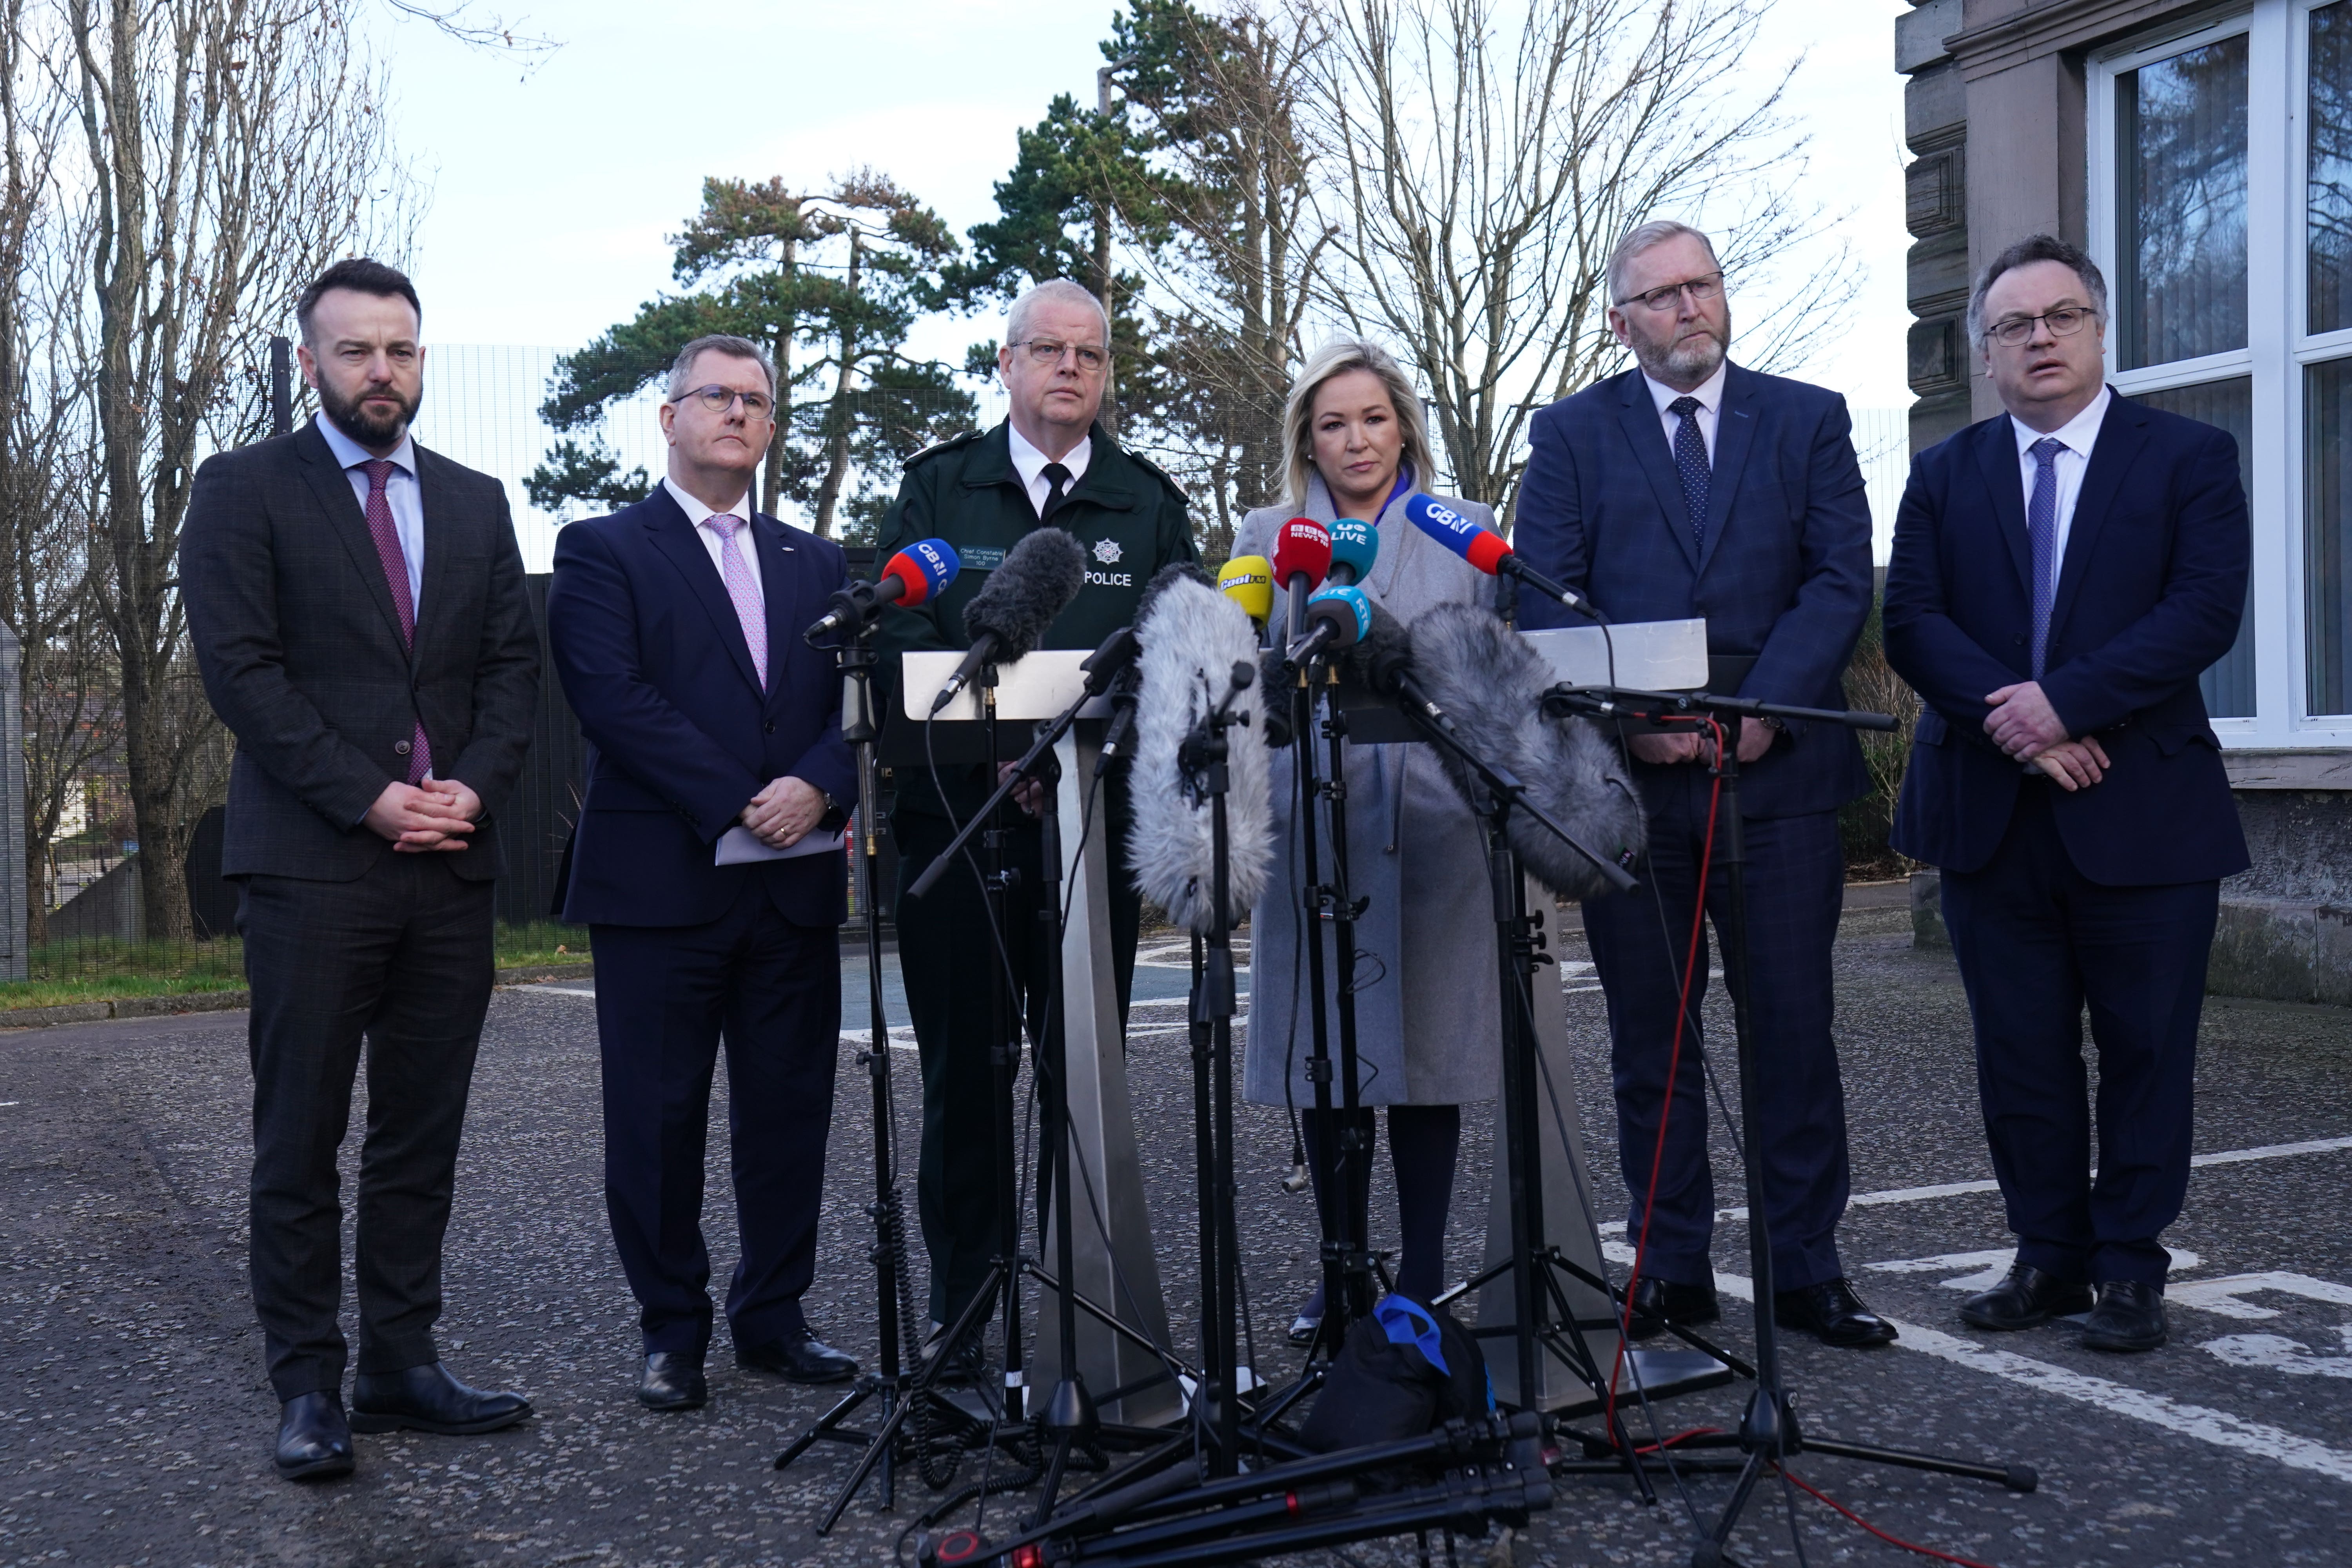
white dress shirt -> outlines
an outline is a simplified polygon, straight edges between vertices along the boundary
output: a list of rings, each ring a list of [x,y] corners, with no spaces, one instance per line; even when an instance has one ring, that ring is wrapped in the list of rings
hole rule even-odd
[[[1685,395],[1696,398],[1701,405],[1696,416],[1711,468],[1714,458],[1717,430],[1727,372],[1727,358],[1705,382],[1686,395],[1659,382],[1643,373],[1643,378],[1660,416],[1668,447],[1671,452],[1683,416],[1668,412],[1671,405]]]
[[[1023,436],[1017,426],[1007,421],[1012,461],[1034,506],[1041,516],[1053,483],[1042,471],[1053,460]],[[1065,493],[1075,489],[1089,465],[1092,440],[1089,434],[1059,460],[1069,472],[1070,479]]]
[[[424,556],[424,539],[421,499],[413,437],[404,433],[401,444],[388,458],[395,466],[386,480],[385,493],[407,572],[413,617],[422,620],[421,589]],[[372,484],[363,465],[377,458],[345,434],[322,411],[317,418],[317,426],[352,487],[364,518]]]
[[[2104,385],[2095,399],[2066,425],[2048,435],[2063,443],[2065,448],[2053,460],[2056,497],[2054,559],[2062,573],[2073,517],[2084,473],[2105,416],[2114,398],[2111,390]],[[2011,416],[2019,455],[2024,499],[2029,519],[2039,464],[2030,449],[2044,437]]]
[[[724,584],[727,573],[721,552],[731,547],[747,568],[753,591],[764,609],[764,588],[751,528],[748,491],[725,509],[712,509],[681,487],[667,475],[661,482],[686,514]],[[730,538],[707,523],[710,517],[722,514],[730,515],[743,521]]]

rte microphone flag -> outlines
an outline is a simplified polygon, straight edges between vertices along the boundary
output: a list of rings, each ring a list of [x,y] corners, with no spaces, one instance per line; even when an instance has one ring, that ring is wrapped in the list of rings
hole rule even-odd
[[[1607,619],[1584,595],[1555,583],[1526,564],[1500,534],[1484,528],[1459,511],[1425,494],[1416,492],[1403,503],[1407,518],[1424,533],[1454,552],[1478,571],[1488,575],[1507,575],[1602,625]]]
[[[1309,599],[1307,609],[1307,633],[1288,650],[1287,662],[1294,668],[1306,663],[1327,649],[1335,651],[1354,647],[1372,626],[1372,606],[1365,593],[1351,584],[1322,588]]]
[[[1075,537],[1058,527],[1040,526],[1015,544],[984,586],[964,609],[965,631],[973,639],[969,652],[932,702],[933,714],[945,710],[986,664],[1010,662],[1027,655],[1084,584],[1085,552]]]
[[[935,538],[918,542],[893,554],[875,583],[852,583],[832,595],[830,612],[804,633],[804,641],[813,645],[833,632],[854,629],[871,620],[883,605],[895,603],[909,607],[920,605],[946,587],[960,574],[961,562],[953,548],[943,540]]]

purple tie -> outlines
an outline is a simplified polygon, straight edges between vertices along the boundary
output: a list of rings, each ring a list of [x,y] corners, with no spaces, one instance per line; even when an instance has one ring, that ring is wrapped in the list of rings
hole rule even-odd
[[[407,564],[388,501],[387,482],[396,465],[389,459],[373,459],[362,465],[371,483],[365,510],[369,531],[385,573],[405,647],[413,648],[415,614]],[[429,742],[420,716],[415,721],[411,742],[406,782],[413,785],[423,781],[432,767]]]
[[[723,578],[741,626],[763,693],[768,679],[768,650],[763,605],[751,570],[735,543],[735,535],[744,525],[744,521],[731,513],[713,512],[705,521],[723,542],[720,552]]]

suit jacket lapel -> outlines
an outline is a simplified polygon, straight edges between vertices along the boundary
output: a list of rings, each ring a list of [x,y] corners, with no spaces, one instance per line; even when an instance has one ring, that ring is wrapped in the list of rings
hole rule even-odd
[[[2030,615],[2032,595],[2031,544],[2025,511],[2021,464],[2016,451],[2012,422],[2005,416],[1981,425],[1978,454],[1979,473],[1990,494],[1992,524],[2011,559]]]
[[[2146,438],[2144,412],[2116,394],[2104,416],[2077,494],[2052,611],[2050,636],[2053,647],[2086,574],[2090,557],[2125,474],[2128,473]]]
[[[1701,563],[1687,523],[1687,510],[1660,418],[1639,370],[1623,373],[1620,414],[1621,425],[1656,497],[1662,515],[1695,576]]]
[[[765,699],[772,706],[784,690],[786,668],[804,646],[799,634],[817,617],[813,608],[803,605],[802,589],[806,578],[799,551],[791,543],[779,520],[755,512],[752,526],[762,578],[762,595],[768,631],[768,687]]]
[[[671,562],[706,611],[745,679],[759,692],[761,685],[738,615],[721,577],[692,525],[666,488],[657,486],[647,502],[651,510],[646,523],[656,545]]]
[[[1727,367],[1725,393],[1718,408],[1709,483],[1707,515],[1696,570],[1703,573],[1724,534],[1758,424],[1757,388],[1745,372],[1735,365]]]
[[[415,605],[416,619],[412,658],[419,656],[427,640],[428,627],[439,624],[427,618],[445,614],[448,605],[452,540],[457,525],[451,511],[451,501],[442,481],[439,457],[417,446],[414,450],[416,458],[424,555],[421,575],[421,602]]]
[[[296,434],[295,451],[305,460],[304,478],[326,514],[331,527],[344,543],[361,580],[382,616],[395,647],[406,647],[383,565],[349,479],[313,422]]]

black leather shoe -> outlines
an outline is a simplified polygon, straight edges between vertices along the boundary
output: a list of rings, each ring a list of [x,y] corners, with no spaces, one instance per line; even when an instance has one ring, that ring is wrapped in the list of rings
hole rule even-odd
[[[1883,1345],[1897,1339],[1896,1328],[1870,1311],[1845,1279],[1841,1278],[1796,1289],[1775,1293],[1774,1318],[1779,1325],[1811,1332],[1825,1344],[1841,1349]]]
[[[702,1407],[708,1401],[708,1388],[700,1357],[685,1352],[654,1352],[646,1355],[636,1396],[643,1406],[655,1411],[682,1411]]]
[[[2003,1280],[1991,1289],[1968,1298],[1958,1307],[1958,1316],[1970,1326],[1988,1331],[2012,1331],[2034,1327],[2055,1318],[2087,1311],[2093,1304],[2093,1294],[2087,1284],[2065,1280],[2033,1267],[2013,1263]]]
[[[2168,1337],[2168,1326],[2160,1288],[2140,1282],[2117,1280],[2097,1284],[2095,1302],[2085,1323],[2083,1342],[2089,1349],[2116,1352],[2144,1352],[2163,1345]]]
[[[1632,1299],[1632,1319],[1627,1337],[1636,1341],[1646,1340],[1663,1332],[1666,1322],[1687,1328],[1717,1321],[1720,1315],[1718,1298],[1713,1284],[1687,1285],[1646,1277],[1638,1282]]]
[[[980,1331],[976,1330],[959,1345],[948,1346],[943,1334],[933,1339],[925,1348],[926,1365],[937,1361],[940,1364],[931,1381],[934,1386],[972,1385],[984,1382],[989,1364],[984,1352]]]
[[[278,1474],[289,1479],[312,1480],[338,1478],[352,1473],[354,1459],[351,1431],[338,1390],[330,1390],[303,1394],[284,1403],[273,1457]]]
[[[532,1412],[528,1399],[517,1394],[486,1392],[463,1384],[436,1362],[391,1373],[360,1374],[355,1380],[350,1424],[357,1431],[373,1434],[404,1428],[447,1436],[477,1435],[501,1429],[529,1417]]]
[[[779,1341],[762,1344],[736,1346],[737,1365],[803,1384],[826,1384],[843,1382],[855,1377],[859,1368],[854,1359],[821,1342],[811,1330],[804,1327]]]

